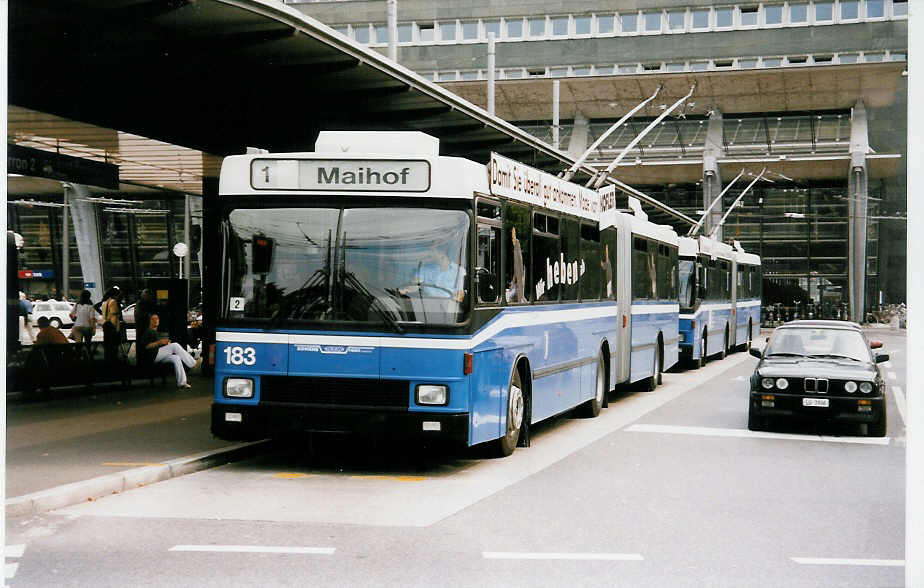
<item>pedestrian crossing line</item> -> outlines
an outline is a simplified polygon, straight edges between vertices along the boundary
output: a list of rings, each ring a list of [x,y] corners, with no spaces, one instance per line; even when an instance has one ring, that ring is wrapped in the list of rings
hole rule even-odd
[[[167,551],[174,552],[203,552],[226,553],[263,553],[286,554],[331,555],[336,551],[335,548],[327,547],[301,547],[246,545],[175,545]]]
[[[657,433],[723,437],[760,438],[783,440],[791,440],[814,441],[837,443],[878,445],[890,445],[890,437],[878,437],[874,438],[860,437],[837,437],[752,431],[745,429],[734,429],[651,424],[635,424],[623,430],[627,432]]]
[[[592,561],[643,561],[643,555],[635,553],[572,553],[550,552],[483,552],[484,559],[517,560],[569,560]]]
[[[4,553],[5,557],[10,558],[18,558],[23,556],[25,549],[25,544],[18,544],[16,545],[6,545]]]
[[[905,565],[905,560],[879,559],[861,559],[839,558],[818,558],[796,557],[789,558],[796,563],[804,565],[834,565],[857,566],[896,567],[901,567]]]

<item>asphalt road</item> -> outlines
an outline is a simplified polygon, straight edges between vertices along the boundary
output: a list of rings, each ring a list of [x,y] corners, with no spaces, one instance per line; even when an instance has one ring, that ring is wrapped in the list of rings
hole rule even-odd
[[[446,585],[481,586],[855,586],[864,588],[902,586],[904,577],[904,371],[906,354],[904,334],[881,330],[870,336],[884,340],[892,358],[882,369],[891,386],[887,439],[840,437],[802,428],[770,433],[747,432],[747,379],[757,360],[741,352],[696,371],[665,374],[665,384],[652,393],[625,393],[615,397],[597,419],[557,419],[540,427],[530,446],[505,459],[488,459],[468,453],[454,455],[359,439],[323,438],[310,445],[281,447],[250,460],[208,470],[46,514],[7,521],[7,585],[12,586]]]

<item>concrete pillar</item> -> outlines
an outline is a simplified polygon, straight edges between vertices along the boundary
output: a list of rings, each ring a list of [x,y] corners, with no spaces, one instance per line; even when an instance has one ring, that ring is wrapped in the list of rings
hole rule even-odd
[[[560,80],[553,80],[553,121],[552,128],[553,148],[557,150],[560,146]]]
[[[387,0],[387,19],[388,41],[388,57],[393,61],[397,62],[397,0]]]
[[[495,39],[493,31],[488,33],[487,54],[487,102],[486,109],[489,115],[494,116],[495,112],[495,90],[496,68],[496,58]]]
[[[850,151],[851,161],[848,182],[848,264],[849,304],[851,319],[857,322],[863,322],[865,317],[865,296],[868,190],[868,181],[866,161],[866,155],[869,151],[867,115],[862,101],[858,101],[852,110]]]
[[[589,144],[588,140],[589,134],[589,120],[580,110],[575,110],[574,122],[568,145],[567,154],[576,159],[586,151]]]
[[[706,210],[722,191],[722,181],[717,160],[724,155],[723,124],[722,114],[717,108],[713,108],[709,116],[703,156],[703,210]],[[723,216],[724,202],[719,202],[710,212],[704,222],[702,234],[709,235],[718,224]],[[720,226],[714,237],[720,242],[723,237],[723,230]]]
[[[81,185],[72,184],[73,196],[70,200],[70,211],[74,227],[74,234],[77,245],[82,274],[84,283],[91,282],[95,285],[87,289],[91,291],[91,299],[95,302],[101,300],[103,291],[106,286],[103,282],[102,262],[101,258],[99,232],[95,205],[84,200],[91,196],[87,188]]]
[[[69,188],[66,184],[64,187],[64,206],[62,210],[62,287],[59,292],[67,298],[69,290],[70,268],[70,253],[69,242],[70,238],[69,221],[69,196],[68,192]]]

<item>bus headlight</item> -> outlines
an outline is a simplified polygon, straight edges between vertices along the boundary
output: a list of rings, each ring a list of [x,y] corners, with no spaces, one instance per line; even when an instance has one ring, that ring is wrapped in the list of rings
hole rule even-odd
[[[225,380],[224,389],[224,396],[231,398],[253,398],[254,392],[254,383],[252,379],[246,378],[229,378]]]
[[[862,382],[859,387],[860,391],[865,394],[869,394],[873,391],[873,387],[871,383],[869,382]]]
[[[857,392],[856,391],[858,387],[855,381],[847,381],[844,386],[845,392],[853,394],[851,393]]]
[[[449,390],[447,386],[443,385],[418,385],[416,389],[416,403],[420,405],[447,405],[449,398]]]

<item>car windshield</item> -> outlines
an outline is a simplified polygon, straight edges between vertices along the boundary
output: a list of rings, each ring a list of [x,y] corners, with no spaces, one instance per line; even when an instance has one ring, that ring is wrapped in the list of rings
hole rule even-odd
[[[358,207],[352,208],[309,208],[237,209],[230,212],[224,222],[225,258],[223,289],[223,317],[265,320],[272,326],[282,326],[292,321],[382,323],[399,332],[405,325],[457,324],[465,319],[468,303],[466,271],[470,220],[466,211],[421,208]]]
[[[816,328],[781,328],[774,333],[768,345],[765,356],[801,356],[821,358],[843,358],[866,362],[870,361],[870,356],[866,342],[860,333],[852,330]]]

